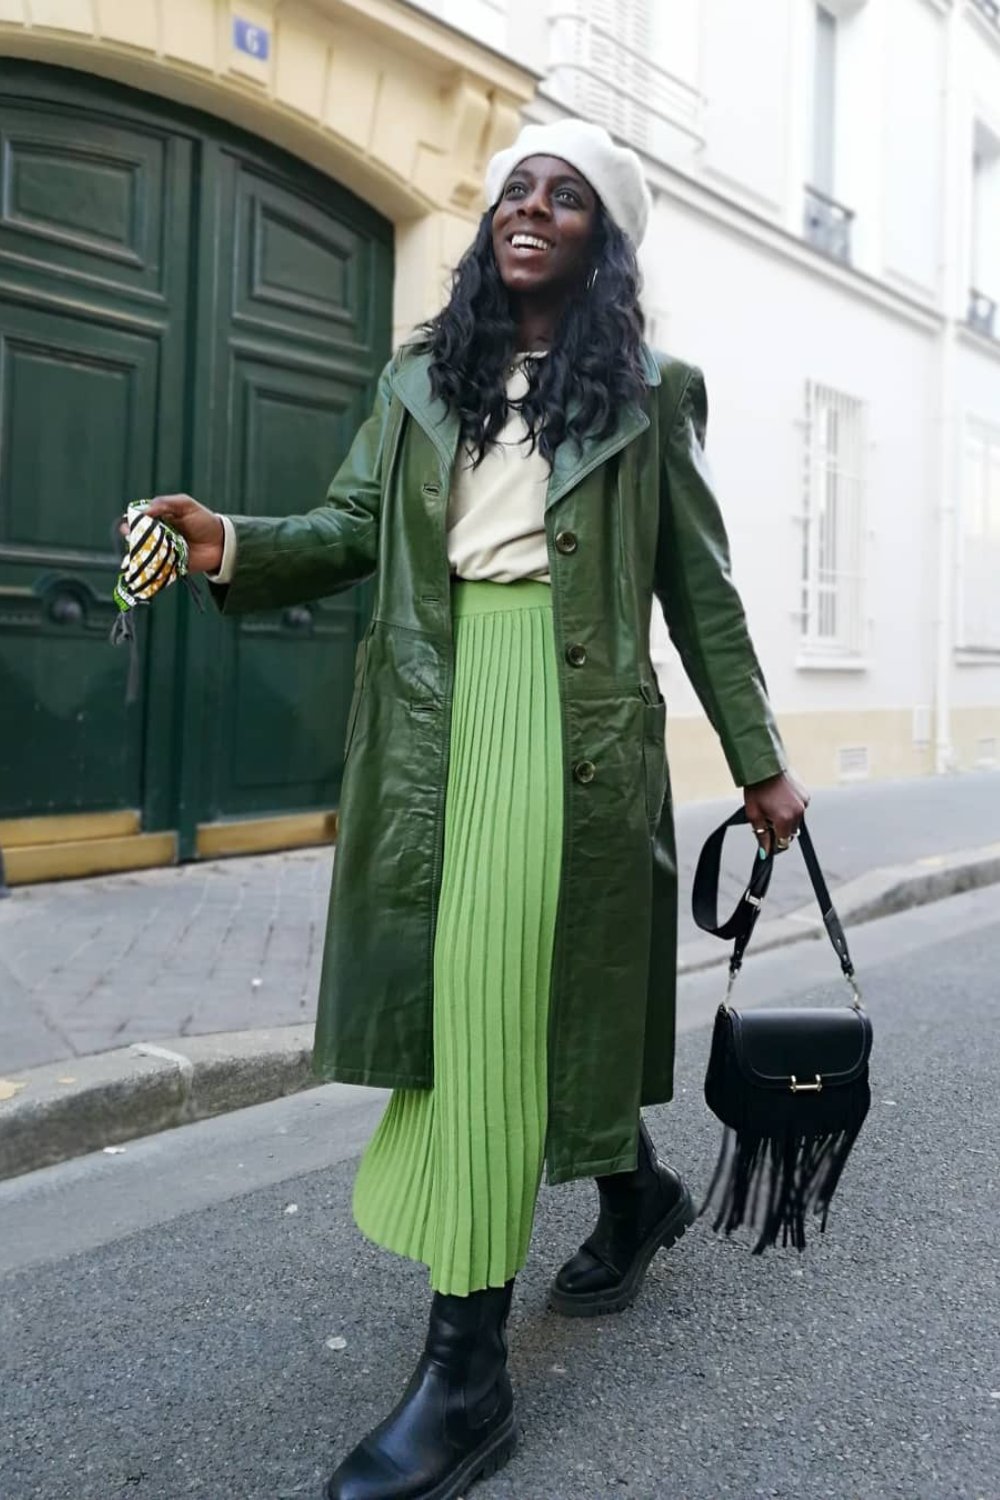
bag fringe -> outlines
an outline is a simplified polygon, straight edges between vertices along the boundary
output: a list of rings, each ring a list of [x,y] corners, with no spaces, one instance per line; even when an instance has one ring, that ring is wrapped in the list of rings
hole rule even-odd
[[[715,1208],[714,1230],[728,1235],[742,1224],[758,1232],[753,1254],[759,1254],[776,1244],[780,1232],[783,1248],[791,1244],[801,1252],[806,1248],[805,1222],[808,1212],[820,1217],[820,1233],[825,1231],[832,1198],[863,1123],[863,1118],[848,1128],[812,1135],[751,1135],[726,1127],[715,1171],[700,1213]]]

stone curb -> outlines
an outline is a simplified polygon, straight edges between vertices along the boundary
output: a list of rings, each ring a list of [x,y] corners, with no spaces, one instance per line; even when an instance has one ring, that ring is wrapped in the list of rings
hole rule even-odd
[[[163,1042],[139,1044],[82,1058],[48,1064],[0,1081],[14,1093],[0,1100],[0,1180],[182,1124],[267,1101],[316,1085],[311,1069],[312,1024],[181,1038]],[[1000,843],[988,847],[921,859],[916,864],[878,869],[838,887],[833,899],[846,928],[1000,881]],[[816,904],[764,923],[754,938],[751,952],[757,953],[825,935]],[[730,946],[708,937],[682,945],[678,957],[678,973],[689,974],[727,962]]]
[[[165,1129],[297,1092],[318,1082],[311,1072],[312,1024],[173,1039],[165,1042],[147,1043],[37,1067],[3,1081],[17,1093],[0,1103],[0,1180]]]

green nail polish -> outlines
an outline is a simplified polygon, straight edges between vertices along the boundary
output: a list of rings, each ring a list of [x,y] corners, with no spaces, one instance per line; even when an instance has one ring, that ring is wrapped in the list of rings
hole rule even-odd
[[[762,860],[767,858],[767,852],[763,846],[759,846],[758,854],[758,858]]]

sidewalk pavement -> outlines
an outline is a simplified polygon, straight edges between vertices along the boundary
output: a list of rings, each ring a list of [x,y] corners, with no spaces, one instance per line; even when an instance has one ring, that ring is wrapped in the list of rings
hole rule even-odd
[[[0,905],[0,1138],[10,1128],[23,1140],[38,1133],[43,1110],[57,1110],[62,1138],[83,1118],[80,1090],[100,1085],[90,1130],[107,1140],[141,1133],[128,1125],[126,1101],[145,1096],[137,1115],[151,1129],[292,1091],[308,1081],[309,1036],[315,1010],[333,850],[321,848],[17,888]],[[859,784],[815,792],[807,819],[833,896],[847,924],[1000,879],[1000,774],[987,772],[942,778]],[[677,808],[681,904],[679,965],[682,972],[726,959],[726,946],[698,932],[690,915],[691,878],[704,837],[740,804],[736,791],[730,799]],[[814,935],[817,914],[803,861],[795,846],[779,859],[753,950]],[[733,908],[749,872],[754,844],[748,830],[734,830],[728,838],[720,895],[720,918]],[[28,1083],[16,1078],[28,1069],[40,1070]]]

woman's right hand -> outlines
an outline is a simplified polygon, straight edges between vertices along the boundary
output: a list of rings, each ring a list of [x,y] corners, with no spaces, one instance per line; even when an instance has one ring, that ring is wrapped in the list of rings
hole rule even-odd
[[[189,550],[188,568],[191,573],[217,573],[221,567],[225,534],[221,517],[187,494],[154,497],[145,514],[165,520],[187,541]]]

